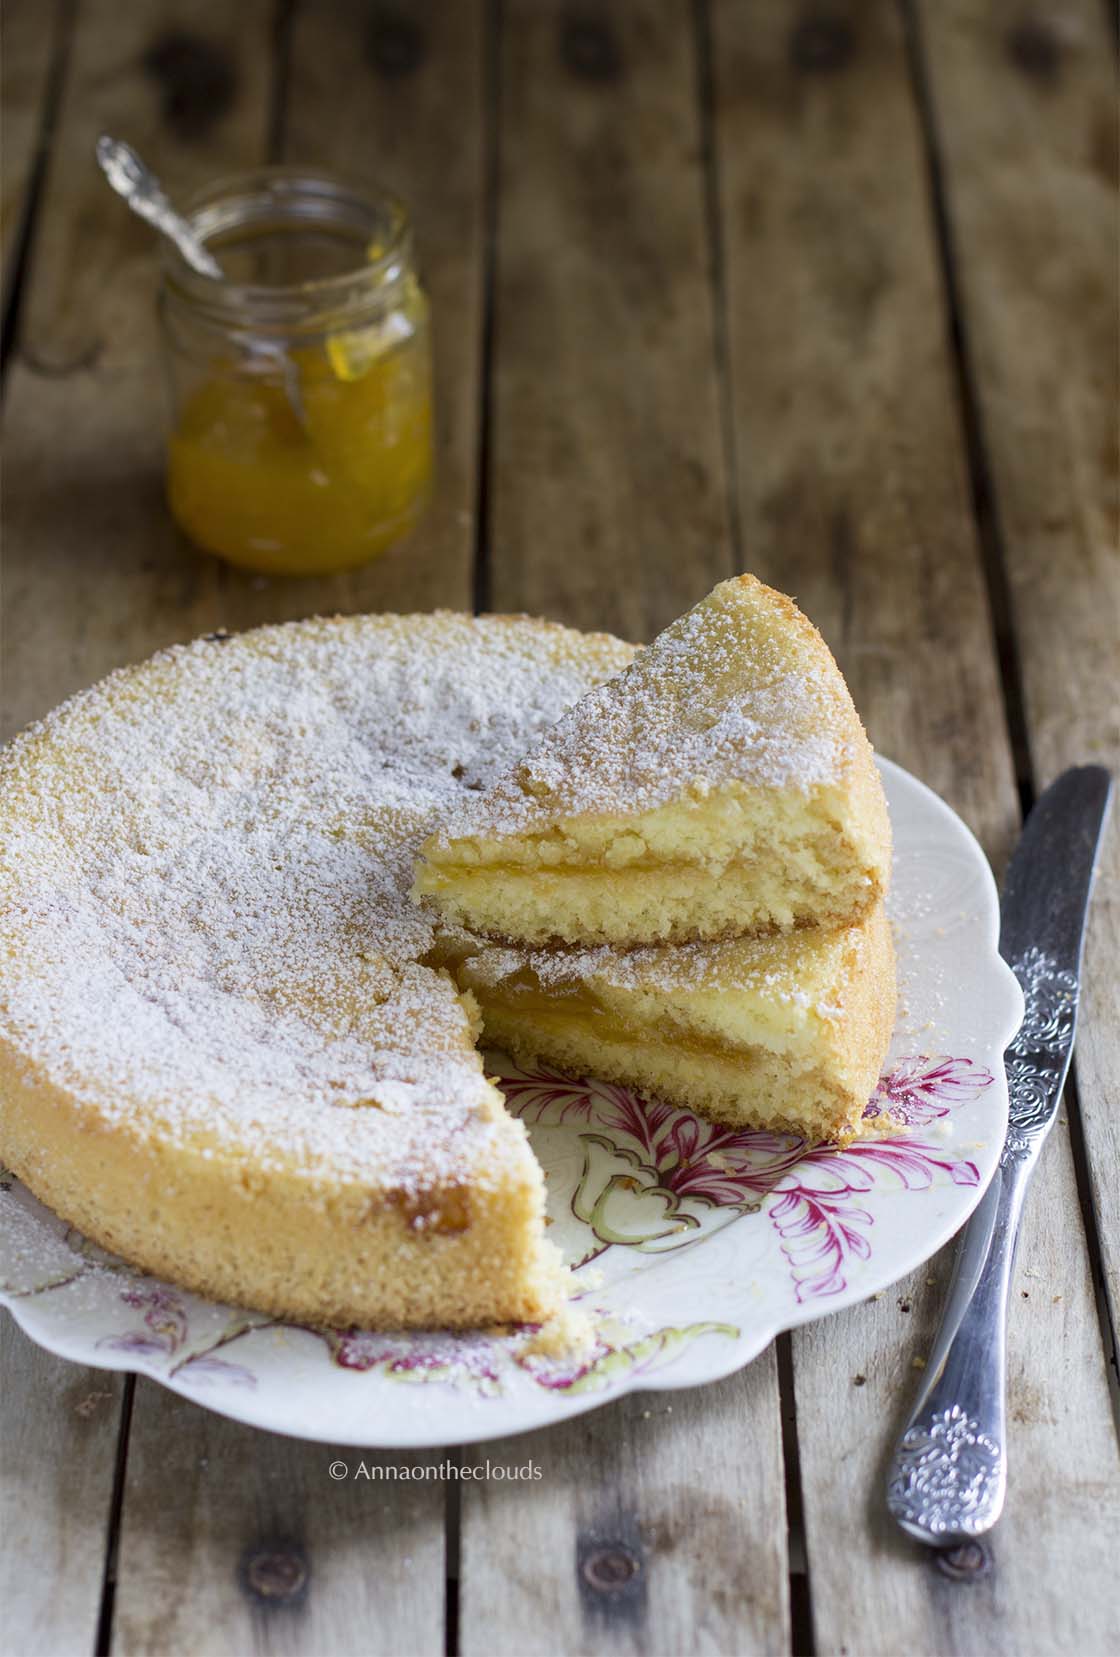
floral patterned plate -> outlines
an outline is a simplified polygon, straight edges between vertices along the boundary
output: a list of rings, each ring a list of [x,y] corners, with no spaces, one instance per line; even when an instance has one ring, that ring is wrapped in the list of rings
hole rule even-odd
[[[987,862],[967,829],[935,795],[900,769],[882,761],[896,841],[892,910],[900,965],[900,1015],[889,1058],[866,1112],[867,1135],[842,1150],[764,1132],[733,1132],[603,1083],[521,1071],[497,1059],[510,1108],[524,1119],[548,1178],[551,1232],[576,1268],[578,1298],[595,1325],[595,1346],[576,1363],[535,1354],[533,1329],[450,1334],[386,1334],[295,1326],[209,1301],[149,1277],[96,1249],[6,1176],[0,1196],[0,1296],[32,1339],[52,1352],[89,1365],[135,1370],[240,1421],[310,1439],[366,1446],[419,1447],[483,1440],[550,1423],[638,1388],[674,1388],[717,1380],[750,1361],[782,1330],[858,1302],[906,1274],[948,1240],[973,1210],[997,1164],[1008,1117],[1002,1055],[1023,1014],[1019,987],[997,953],[998,900]]]

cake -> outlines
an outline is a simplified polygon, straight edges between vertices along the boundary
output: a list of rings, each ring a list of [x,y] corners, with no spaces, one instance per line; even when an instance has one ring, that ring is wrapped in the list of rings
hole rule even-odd
[[[563,1300],[565,1271],[544,1230],[544,1180],[522,1125],[508,1114],[477,1053],[478,1010],[442,969],[425,964],[434,929],[407,897],[417,845],[463,794],[484,785],[569,704],[630,659],[629,646],[538,622],[445,615],[317,620],[176,647],[79,695],[0,754],[0,1157],[40,1199],[106,1249],[208,1296],[315,1323],[448,1327],[546,1318]]]
[[[447,949],[458,983],[478,1001],[487,1040],[529,1066],[542,1061],[563,1072],[614,1081],[732,1127],[794,1132],[812,1140],[846,1142],[856,1133],[890,1039],[895,1011],[894,961],[890,927],[881,901],[848,925],[797,929],[774,935],[620,952],[609,949],[521,951],[467,943]]]
[[[842,924],[745,939],[640,948],[499,948],[415,904],[409,893],[420,845],[493,791],[562,718],[635,661],[634,646],[533,620],[440,614],[319,619],[178,646],[77,696],[0,753],[0,1157],[36,1195],[99,1245],[197,1292],[300,1322],[371,1327],[462,1327],[550,1318],[564,1303],[567,1273],[545,1230],[543,1178],[521,1123],[508,1114],[478,1051],[478,1040],[625,1082],[733,1123],[788,1127],[815,1136],[850,1134],[876,1079],[894,1003],[889,933],[878,901]]]
[[[842,676],[820,635],[789,599],[747,575],[721,584],[614,677],[586,694],[488,789],[463,799],[424,845],[414,892],[451,922],[474,933],[522,943],[633,946],[714,939],[806,924],[840,925],[868,912],[886,891],[890,858],[889,821],[873,755]]]

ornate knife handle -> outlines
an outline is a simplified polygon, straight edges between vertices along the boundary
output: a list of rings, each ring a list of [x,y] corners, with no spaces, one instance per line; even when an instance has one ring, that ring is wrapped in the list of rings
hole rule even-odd
[[[1009,1128],[998,1171],[963,1234],[944,1315],[928,1361],[926,1382],[893,1458],[887,1489],[887,1506],[900,1526],[917,1540],[940,1547],[962,1542],[987,1532],[1001,1515],[1006,1489],[1006,1322],[1015,1248],[1025,1189],[1057,1109],[1072,1046],[1077,1000],[1077,977],[1060,969],[1035,947],[1014,961],[1013,968],[1025,993],[1025,1013],[1021,1029],[1005,1055],[1010,1097]]]
[[[996,1522],[1002,1509],[1006,1486],[1005,1424],[1006,1318],[1017,1215],[1010,1214],[1001,1168],[964,1233],[944,1318],[928,1366],[928,1379],[895,1452],[888,1483],[887,1506],[900,1526],[917,1540],[940,1546],[956,1544],[985,1532]]]

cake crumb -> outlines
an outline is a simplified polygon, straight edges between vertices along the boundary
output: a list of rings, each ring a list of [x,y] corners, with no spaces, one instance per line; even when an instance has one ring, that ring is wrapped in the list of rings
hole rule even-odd
[[[591,1321],[587,1314],[570,1303],[565,1304],[533,1334],[523,1349],[523,1355],[547,1358],[578,1358],[590,1353],[595,1344],[595,1335]]]
[[[88,1394],[74,1406],[75,1413],[84,1419],[90,1417],[96,1410],[99,1403],[104,1400],[111,1399],[113,1395],[110,1391],[95,1391]]]

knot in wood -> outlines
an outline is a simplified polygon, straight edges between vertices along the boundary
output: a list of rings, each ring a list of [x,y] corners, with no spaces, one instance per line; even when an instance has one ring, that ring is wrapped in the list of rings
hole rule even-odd
[[[849,62],[855,54],[856,41],[852,26],[844,17],[830,13],[815,13],[804,17],[795,25],[790,38],[790,60],[794,68],[804,73],[825,74],[837,71]]]
[[[1006,50],[1010,61],[1026,75],[1042,85],[1052,85],[1060,74],[1061,48],[1053,30],[1040,20],[1028,19],[1017,24],[1009,30],[1006,39]]]
[[[402,78],[414,72],[423,60],[425,50],[424,35],[419,25],[410,18],[390,12],[375,14],[369,31],[367,54],[371,66],[386,78]]]
[[[590,1553],[583,1562],[583,1575],[589,1586],[599,1593],[609,1594],[616,1593],[627,1587],[640,1571],[640,1562],[632,1550],[622,1544],[612,1544]]]
[[[991,1568],[991,1554],[983,1540],[973,1539],[966,1542],[938,1551],[936,1555],[937,1568],[950,1580],[964,1582],[975,1582],[987,1575]]]
[[[200,138],[227,113],[234,101],[237,88],[237,70],[233,59],[225,49],[201,37],[185,31],[169,30],[152,42],[142,57],[142,67],[160,85],[162,118],[179,137],[188,140]]]
[[[290,1603],[299,1598],[308,1584],[309,1570],[306,1556],[298,1546],[279,1544],[254,1548],[247,1553],[244,1561],[243,1574],[246,1587],[252,1596],[272,1604]]]
[[[607,25],[596,16],[571,15],[565,20],[562,27],[560,49],[562,59],[572,73],[585,79],[603,82],[618,79],[622,69],[622,56],[616,37]]]

